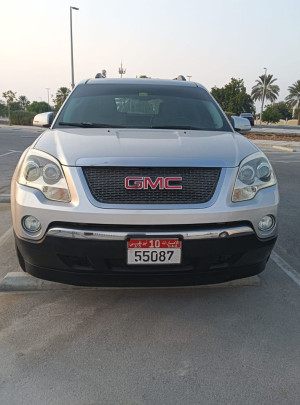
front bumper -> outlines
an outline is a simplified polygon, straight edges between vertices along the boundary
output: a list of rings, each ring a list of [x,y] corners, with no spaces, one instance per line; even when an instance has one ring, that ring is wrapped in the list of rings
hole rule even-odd
[[[227,169],[218,199],[211,206],[204,208],[197,208],[189,206],[183,209],[171,209],[167,206],[163,209],[150,208],[146,209],[140,209],[100,208],[91,204],[81,184],[76,168],[64,168],[72,197],[72,203],[63,203],[47,200],[39,190],[20,185],[13,178],[11,192],[13,227],[18,238],[38,241],[42,239],[51,225],[57,222],[78,223],[83,224],[127,226],[134,224],[144,226],[162,225],[169,226],[175,224],[179,226],[183,225],[225,223],[235,223],[245,221],[249,222],[259,238],[269,238],[277,235],[277,226],[270,232],[261,232],[258,227],[259,221],[266,215],[272,215],[276,220],[279,200],[277,185],[260,190],[252,200],[235,203],[231,201],[232,191],[236,177],[237,169]],[[22,227],[22,217],[33,214],[41,223],[41,231],[35,234],[27,234]]]
[[[110,228],[90,226],[80,227],[59,223],[49,229],[42,241],[34,242],[15,237],[18,250],[24,260],[22,264],[29,273],[40,278],[70,284],[88,286],[150,286],[189,285],[217,283],[250,276],[257,274],[264,269],[276,240],[276,236],[269,238],[259,239],[249,224],[245,223],[235,224],[223,224],[206,226],[196,225],[188,227],[175,226],[127,227]],[[179,237],[182,241],[182,265],[136,266],[130,266],[126,264],[127,252],[127,238],[134,237]]]

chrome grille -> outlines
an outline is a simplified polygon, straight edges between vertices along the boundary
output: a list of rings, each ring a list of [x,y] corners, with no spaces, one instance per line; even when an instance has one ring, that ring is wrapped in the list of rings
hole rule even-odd
[[[200,204],[208,202],[213,196],[220,176],[221,168],[175,167],[94,167],[83,167],[83,172],[91,193],[96,200],[101,203],[112,204]],[[150,176],[153,182],[158,177],[182,177],[182,190],[154,189],[125,189],[125,177],[145,177]]]

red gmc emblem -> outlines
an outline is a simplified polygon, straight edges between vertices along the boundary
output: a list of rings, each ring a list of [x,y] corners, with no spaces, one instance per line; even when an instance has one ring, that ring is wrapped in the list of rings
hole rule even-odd
[[[165,189],[176,190],[181,190],[183,185],[178,185],[178,181],[182,181],[182,177],[158,177],[154,180],[151,179],[151,177],[125,177],[125,188],[128,189],[149,189],[149,188],[153,190],[157,188],[161,190]]]

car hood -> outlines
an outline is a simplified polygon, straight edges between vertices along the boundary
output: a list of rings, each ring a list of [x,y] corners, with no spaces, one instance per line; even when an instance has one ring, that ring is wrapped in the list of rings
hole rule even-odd
[[[237,167],[243,158],[257,151],[257,147],[240,134],[229,132],[182,130],[120,129],[105,129],[68,128],[61,130],[51,129],[44,131],[33,147],[55,156],[63,165],[71,166],[114,165],[132,166],[136,165],[143,166],[186,166],[219,167]]]

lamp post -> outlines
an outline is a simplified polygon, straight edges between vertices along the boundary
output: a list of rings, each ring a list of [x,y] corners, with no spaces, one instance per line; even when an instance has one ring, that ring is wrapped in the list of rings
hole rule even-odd
[[[264,68],[265,72],[263,85],[263,89],[262,102],[261,107],[260,120],[260,124],[261,126],[262,118],[263,109],[265,94],[266,78],[267,69],[268,68]]]
[[[71,85],[72,89],[73,89],[75,85],[74,82],[74,70],[73,53],[73,42],[72,25],[72,10],[79,10],[79,8],[71,6],[70,7],[70,29],[71,47],[71,68],[72,80]]]
[[[47,92],[48,105],[50,108],[49,99],[49,92],[50,88],[46,88]]]

